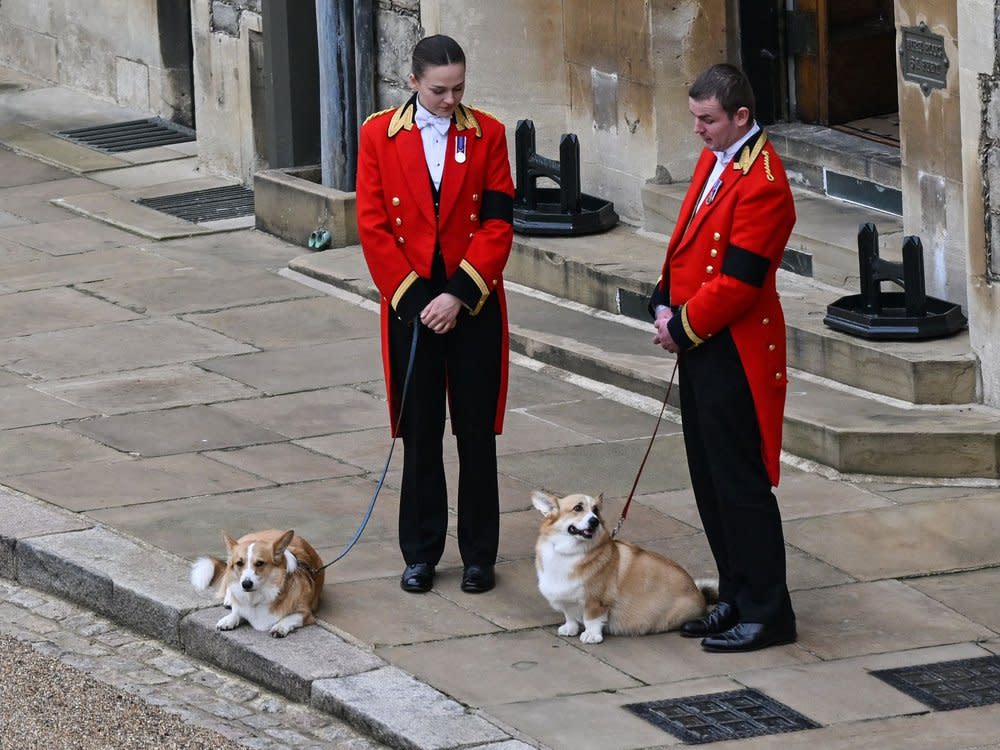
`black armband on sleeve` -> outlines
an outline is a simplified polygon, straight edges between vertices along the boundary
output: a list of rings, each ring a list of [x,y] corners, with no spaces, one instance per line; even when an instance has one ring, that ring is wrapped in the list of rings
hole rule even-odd
[[[737,279],[757,288],[762,287],[771,263],[767,258],[744,248],[734,245],[729,245],[721,270],[721,273]]]
[[[480,219],[484,222],[490,219],[496,219],[504,221],[510,224],[513,224],[513,197],[503,192],[489,190],[484,192],[480,214]]]

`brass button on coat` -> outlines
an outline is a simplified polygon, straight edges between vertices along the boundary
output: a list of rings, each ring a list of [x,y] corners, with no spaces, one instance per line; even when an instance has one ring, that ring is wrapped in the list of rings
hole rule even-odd
[[[400,204],[400,198],[398,197],[393,197],[391,202],[393,206],[399,206]]]
[[[479,216],[475,213],[471,213],[473,214],[470,214],[470,220],[474,222],[477,221],[478,217]]]
[[[706,267],[706,271],[709,275],[710,274],[714,273],[714,268],[711,264]]]
[[[710,250],[710,256],[714,258],[718,256],[718,251],[715,247]]]
[[[776,349],[776,345],[774,344],[769,344],[768,349],[769,351],[773,351]]]
[[[716,241],[720,240],[721,239],[721,235],[719,232],[715,232],[713,235],[713,239]]]
[[[479,194],[477,193],[473,193],[472,198],[472,199],[474,202],[478,202],[479,198]]]
[[[398,244],[402,244],[401,245],[405,243],[405,241],[404,237],[400,236],[397,239]]]
[[[395,220],[395,224],[398,226],[402,225],[402,219],[399,217],[398,216]]]
[[[763,325],[767,325],[770,323],[770,319],[768,317],[764,317],[761,321]]]

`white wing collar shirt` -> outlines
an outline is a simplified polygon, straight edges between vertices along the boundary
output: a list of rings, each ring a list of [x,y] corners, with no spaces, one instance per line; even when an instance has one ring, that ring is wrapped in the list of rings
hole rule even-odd
[[[452,121],[450,117],[438,117],[422,106],[418,97],[416,104],[415,121],[422,137],[425,158],[435,189],[439,190],[443,173],[443,168],[447,150],[448,132]]]
[[[696,211],[701,207],[710,192],[714,195],[721,186],[723,171],[748,140],[749,141],[761,128],[755,121],[747,134],[723,151],[714,151],[717,161],[704,186],[697,206]]]

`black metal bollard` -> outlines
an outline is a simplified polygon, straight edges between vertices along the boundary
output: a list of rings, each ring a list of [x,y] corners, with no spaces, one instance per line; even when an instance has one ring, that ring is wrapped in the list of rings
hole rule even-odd
[[[516,187],[514,209],[514,228],[516,232],[528,235],[557,235],[568,236],[588,234],[605,231],[619,223],[611,202],[584,194],[581,189],[580,150],[576,134],[563,134],[560,141],[560,160],[556,161],[536,153],[535,129],[532,120],[520,120],[515,131],[515,171]],[[551,179],[559,185],[558,189],[537,187],[537,180],[541,178]]]
[[[922,242],[919,237],[911,236],[904,238],[902,263],[880,259],[878,244],[878,231],[873,223],[865,223],[858,231],[860,294],[845,296],[828,305],[824,323],[833,329],[868,339],[887,340],[927,339],[951,335],[965,328],[967,321],[959,305],[926,296]],[[903,292],[882,292],[881,285],[886,280],[902,287]]]

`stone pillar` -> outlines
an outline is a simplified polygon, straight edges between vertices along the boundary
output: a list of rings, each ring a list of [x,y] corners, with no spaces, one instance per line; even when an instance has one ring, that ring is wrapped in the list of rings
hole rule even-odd
[[[897,58],[902,171],[903,221],[905,234],[920,236],[924,249],[925,278],[927,294],[964,305],[966,301],[966,239],[963,205],[965,190],[962,163],[961,107],[957,8],[958,0],[896,0],[897,39],[902,43],[902,29],[926,24],[928,31],[944,38],[944,51],[949,63],[944,88],[922,88],[918,83],[904,79],[900,58]]]
[[[983,403],[1000,408],[1000,344],[997,334],[1000,329],[1000,65],[997,61],[1000,5],[996,0],[959,0],[957,9],[958,31],[961,42],[957,66],[961,93],[961,163],[964,176],[964,209],[967,274],[967,301],[971,344],[981,363]]]

